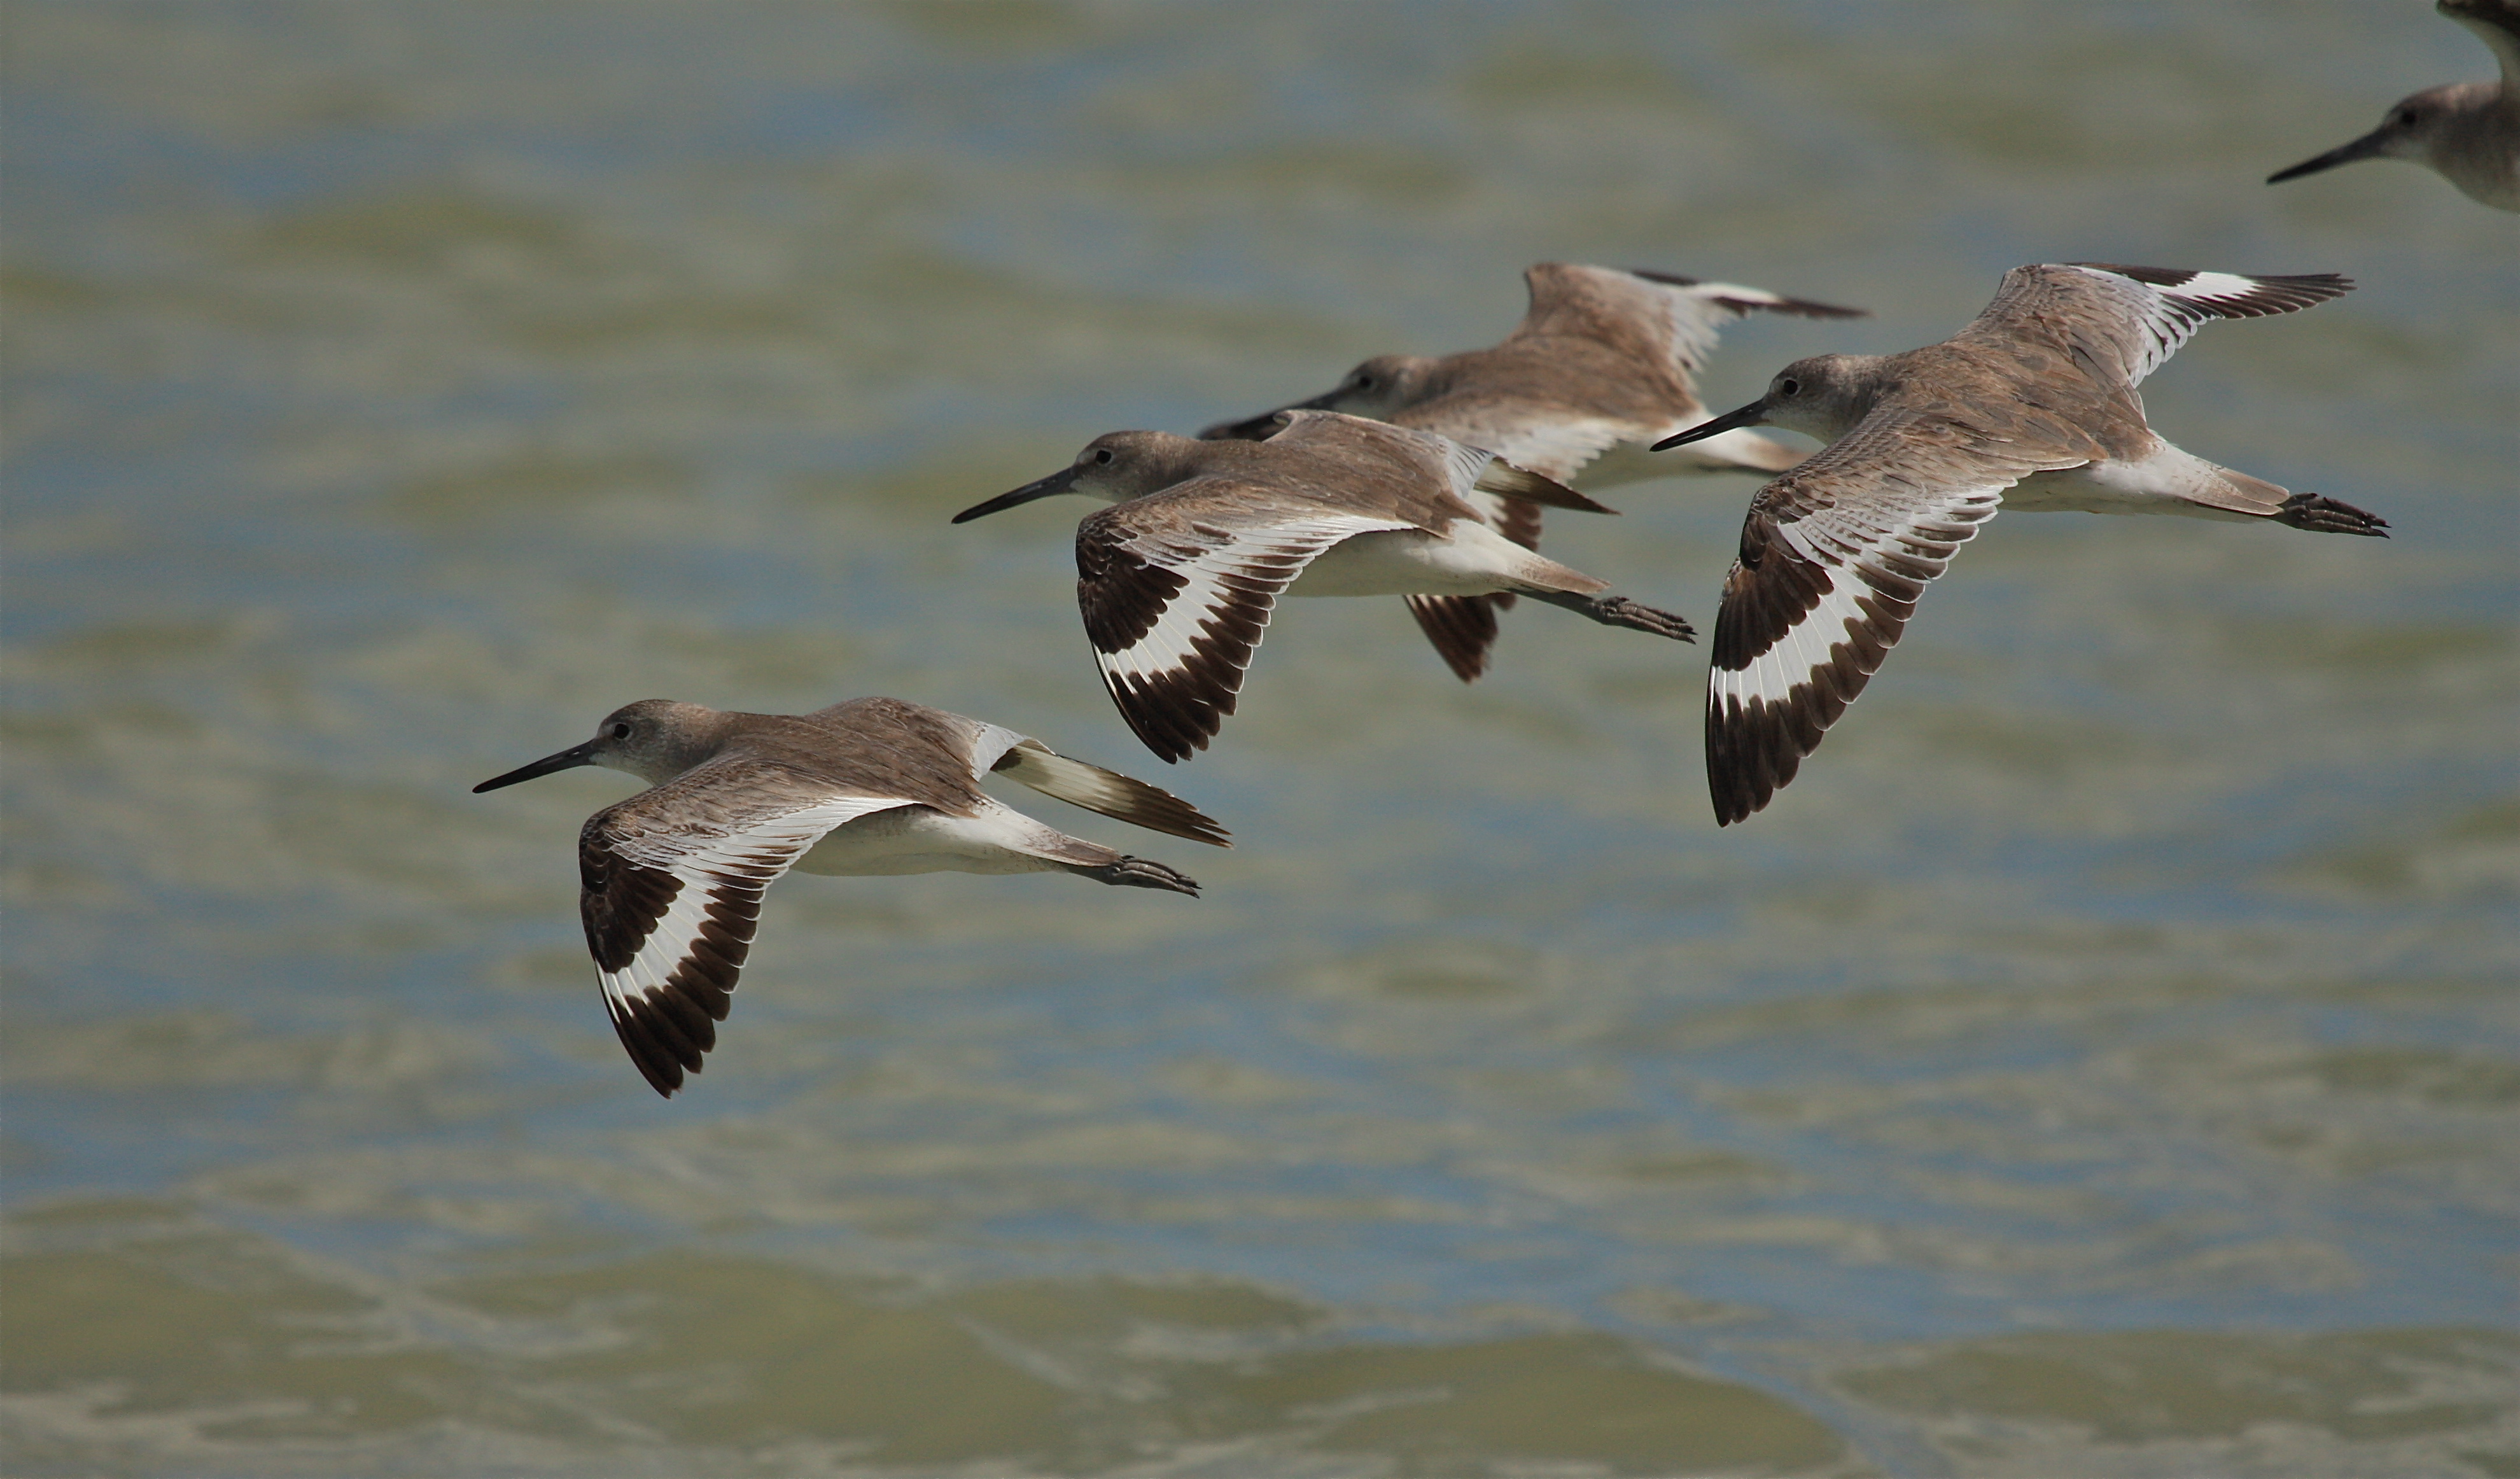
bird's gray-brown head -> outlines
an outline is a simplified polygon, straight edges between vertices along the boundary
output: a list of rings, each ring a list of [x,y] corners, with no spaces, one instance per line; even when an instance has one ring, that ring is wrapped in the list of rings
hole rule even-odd
[[[1061,494],[1077,494],[1115,503],[1148,496],[1194,475],[1214,449],[1207,443],[1160,431],[1127,430],[1104,433],[1087,444],[1068,468],[956,514],[951,522],[962,523],[1042,498]]]
[[[1440,361],[1432,357],[1395,354],[1372,357],[1356,366],[1330,391],[1247,419],[1211,425],[1199,433],[1201,440],[1265,440],[1279,428],[1278,416],[1285,410],[1331,410],[1371,420],[1387,421],[1398,412],[1423,399]]]
[[[589,740],[475,785],[476,794],[571,768],[597,766],[627,772],[654,785],[680,775],[714,754],[722,741],[729,716],[704,706],[666,699],[645,699],[623,706],[607,717]]]
[[[2439,165],[2434,153],[2446,144],[2451,126],[2498,89],[2495,83],[2451,83],[2429,88],[2408,96],[2393,106],[2375,130],[2327,152],[2268,176],[2266,184],[2279,183],[2317,173],[2344,164],[2369,158],[2395,158]]]
[[[1655,443],[1655,451],[1671,448],[1736,428],[1768,425],[1803,432],[1825,442],[1834,440],[1867,415],[1878,393],[1878,356],[1828,354],[1798,360],[1777,373],[1761,399]]]

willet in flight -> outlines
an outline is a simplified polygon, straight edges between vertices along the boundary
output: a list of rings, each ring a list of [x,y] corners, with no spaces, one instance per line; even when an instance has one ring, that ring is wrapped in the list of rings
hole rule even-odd
[[[1524,274],[1530,303],[1521,324],[1496,346],[1443,356],[1384,355],[1364,361],[1328,391],[1287,408],[1331,410],[1429,431],[1490,451],[1510,464],[1588,491],[1655,476],[1731,471],[1776,472],[1792,466],[1808,454],[1746,430],[1731,431],[1669,454],[1651,454],[1650,444],[1706,419],[1694,380],[1728,323],[1758,310],[1827,319],[1863,316],[1863,311],[1790,298],[1760,289],[1654,272],[1551,262],[1532,265]],[[1440,654],[1464,683],[1484,673],[1501,613],[1515,602],[1510,593],[1483,596],[1411,596],[1408,606]],[[1539,546],[1543,514],[1536,503],[1475,492],[1467,498],[1505,537],[1533,550]],[[1208,426],[1201,437],[1257,439],[1277,425],[1273,414]]]
[[[1175,762],[1205,746],[1235,706],[1243,676],[1280,595],[1328,596],[1519,593],[1601,622],[1688,641],[1692,629],[1679,616],[1608,593],[1608,584],[1516,545],[1490,526],[1466,497],[1476,490],[1560,507],[1608,512],[1583,496],[1483,451],[1429,433],[1325,411],[1277,412],[1284,426],[1267,440],[1196,440],[1155,431],[1114,431],[1090,442],[1069,468],[955,515],[959,523],[1053,494],[1073,493],[1110,502],[1079,523],[1076,539],[1079,607],[1107,689],[1131,728],[1159,757]]]
[[[658,1094],[670,1097],[712,1048],[756,929],[763,891],[790,867],[812,874],[861,875],[951,871],[983,874],[1063,871],[1107,883],[1196,893],[1198,884],[1173,869],[1060,832],[996,801],[978,784],[996,772],[1065,802],[1177,836],[1228,847],[1227,833],[1206,816],[1164,790],[1062,755],[1014,731],[897,699],[865,696],[801,716],[727,712],[658,698],[632,703],[606,717],[593,739],[473,787],[479,793],[576,766],[608,766],[646,780],[652,787],[590,817],[579,837],[582,921],[615,1030],[635,1064]]]
[[[1798,361],[1777,374],[1762,399],[1682,434],[1679,440],[1767,423],[1822,436],[1829,445],[1754,495],[1717,618],[1708,690],[1705,753],[1716,815],[1724,825],[1745,819],[1790,780],[1897,643],[1926,585],[1998,508],[2270,520],[2312,531],[2382,535],[2384,520],[2341,502],[2288,490],[2192,456],[2151,431],[2136,387],[2207,321],[2292,312],[2342,294],[2353,285],[2337,275],[2270,277],[2099,264],[2048,264],[2012,269],[1980,316],[1946,342],[1888,356],[1826,355]]]
[[[2501,79],[2439,85],[2409,95],[2394,105],[2377,129],[2327,153],[2271,175],[2266,183],[2277,183],[2365,158],[2404,158],[2433,169],[2473,200],[2506,211],[2520,211],[2520,4],[2510,0],[2438,0],[2436,10],[2472,30],[2496,53]]]

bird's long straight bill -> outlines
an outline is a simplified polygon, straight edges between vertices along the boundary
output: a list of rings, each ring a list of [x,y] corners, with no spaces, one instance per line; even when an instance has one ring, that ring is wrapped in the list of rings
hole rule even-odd
[[[2381,135],[2375,131],[2313,158],[2270,175],[2265,183],[2278,183],[2322,171],[2343,164],[2379,156],[2383,147]]]
[[[566,769],[592,765],[594,741],[590,740],[557,753],[482,783],[472,788],[474,794],[500,788]]]
[[[1764,401],[1753,403],[1703,423],[1654,443],[1652,450],[1660,451],[1696,441],[1731,430],[1763,424]]]
[[[1077,477],[1078,469],[1071,467],[968,508],[954,515],[951,522],[958,524],[1000,512],[1044,497],[1065,492]]]
[[[1340,393],[1336,388],[1315,397],[1284,406],[1239,421],[1213,424],[1197,433],[1200,440],[1266,440],[1286,424],[1280,419],[1289,412],[1309,410],[1335,410]]]

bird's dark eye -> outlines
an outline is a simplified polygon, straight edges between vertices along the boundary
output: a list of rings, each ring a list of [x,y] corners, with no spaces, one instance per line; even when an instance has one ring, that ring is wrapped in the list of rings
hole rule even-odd
[[[632,732],[632,727],[626,722],[616,722],[611,729],[611,738],[616,740],[628,740]]]
[[[2413,123],[2417,117],[2414,110],[2410,108],[2400,108],[2394,114],[2391,121],[2399,125],[2408,125]]]
[[[1108,465],[1114,461],[1114,453],[1109,448],[1100,448],[1095,451],[1095,460],[1098,465]]]
[[[1352,384],[1355,389],[1362,390],[1371,390],[1373,382],[1372,377],[1361,374],[1353,378]]]
[[[1799,381],[1791,377],[1778,381],[1778,391],[1781,396],[1790,397],[1797,395],[1800,389]]]

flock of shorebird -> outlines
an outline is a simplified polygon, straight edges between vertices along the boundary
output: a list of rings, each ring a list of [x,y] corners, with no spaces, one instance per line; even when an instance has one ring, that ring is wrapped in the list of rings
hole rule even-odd
[[[2083,263],[2016,267],[1981,314],[1946,341],[1894,355],[1820,355],[1785,366],[1752,404],[1710,419],[1693,383],[1724,324],[1754,311],[1837,320],[1861,311],[1663,273],[1545,262],[1528,269],[1529,311],[1503,343],[1460,354],[1367,359],[1323,395],[1188,437],[1137,429],[1097,436],[1066,469],[963,511],[958,523],[1059,493],[1103,500],[1077,527],[1078,606],[1105,686],[1133,732],[1168,763],[1207,747],[1235,703],[1278,597],[1399,595],[1450,669],[1467,683],[1483,674],[1502,613],[1523,597],[1609,625],[1690,641],[1689,623],[1538,552],[1544,509],[1613,513],[1581,490],[1678,473],[1778,473],[1753,496],[1713,631],[1704,752],[1718,823],[1736,823],[1770,803],[1881,665],[1929,583],[1999,507],[2266,521],[2317,532],[2382,535],[2383,519],[2336,500],[2288,490],[2186,453],[2150,429],[2137,386],[2206,322],[2302,310],[2350,291],[2339,275],[2271,276]],[[714,1045],[770,883],[790,868],[829,874],[1067,872],[1107,883],[1196,893],[1179,871],[1060,832],[998,802],[979,784],[994,773],[1084,808],[1179,837],[1229,846],[1224,828],[1168,791],[1060,754],[1015,731],[902,700],[870,696],[800,716],[740,713],[652,698],[615,710],[589,740],[475,786],[481,792],[575,766],[610,766],[652,787],[590,818],[580,834],[581,916],[617,1035],[652,1087],[670,1097]],[[2403,102],[2378,132],[2273,177],[2382,156],[2422,159],[2486,203],[2520,210],[2520,27],[2515,0],[2439,0],[2496,47],[2505,82],[2433,89]],[[1749,429],[1768,424],[1824,442],[1809,456]]]

